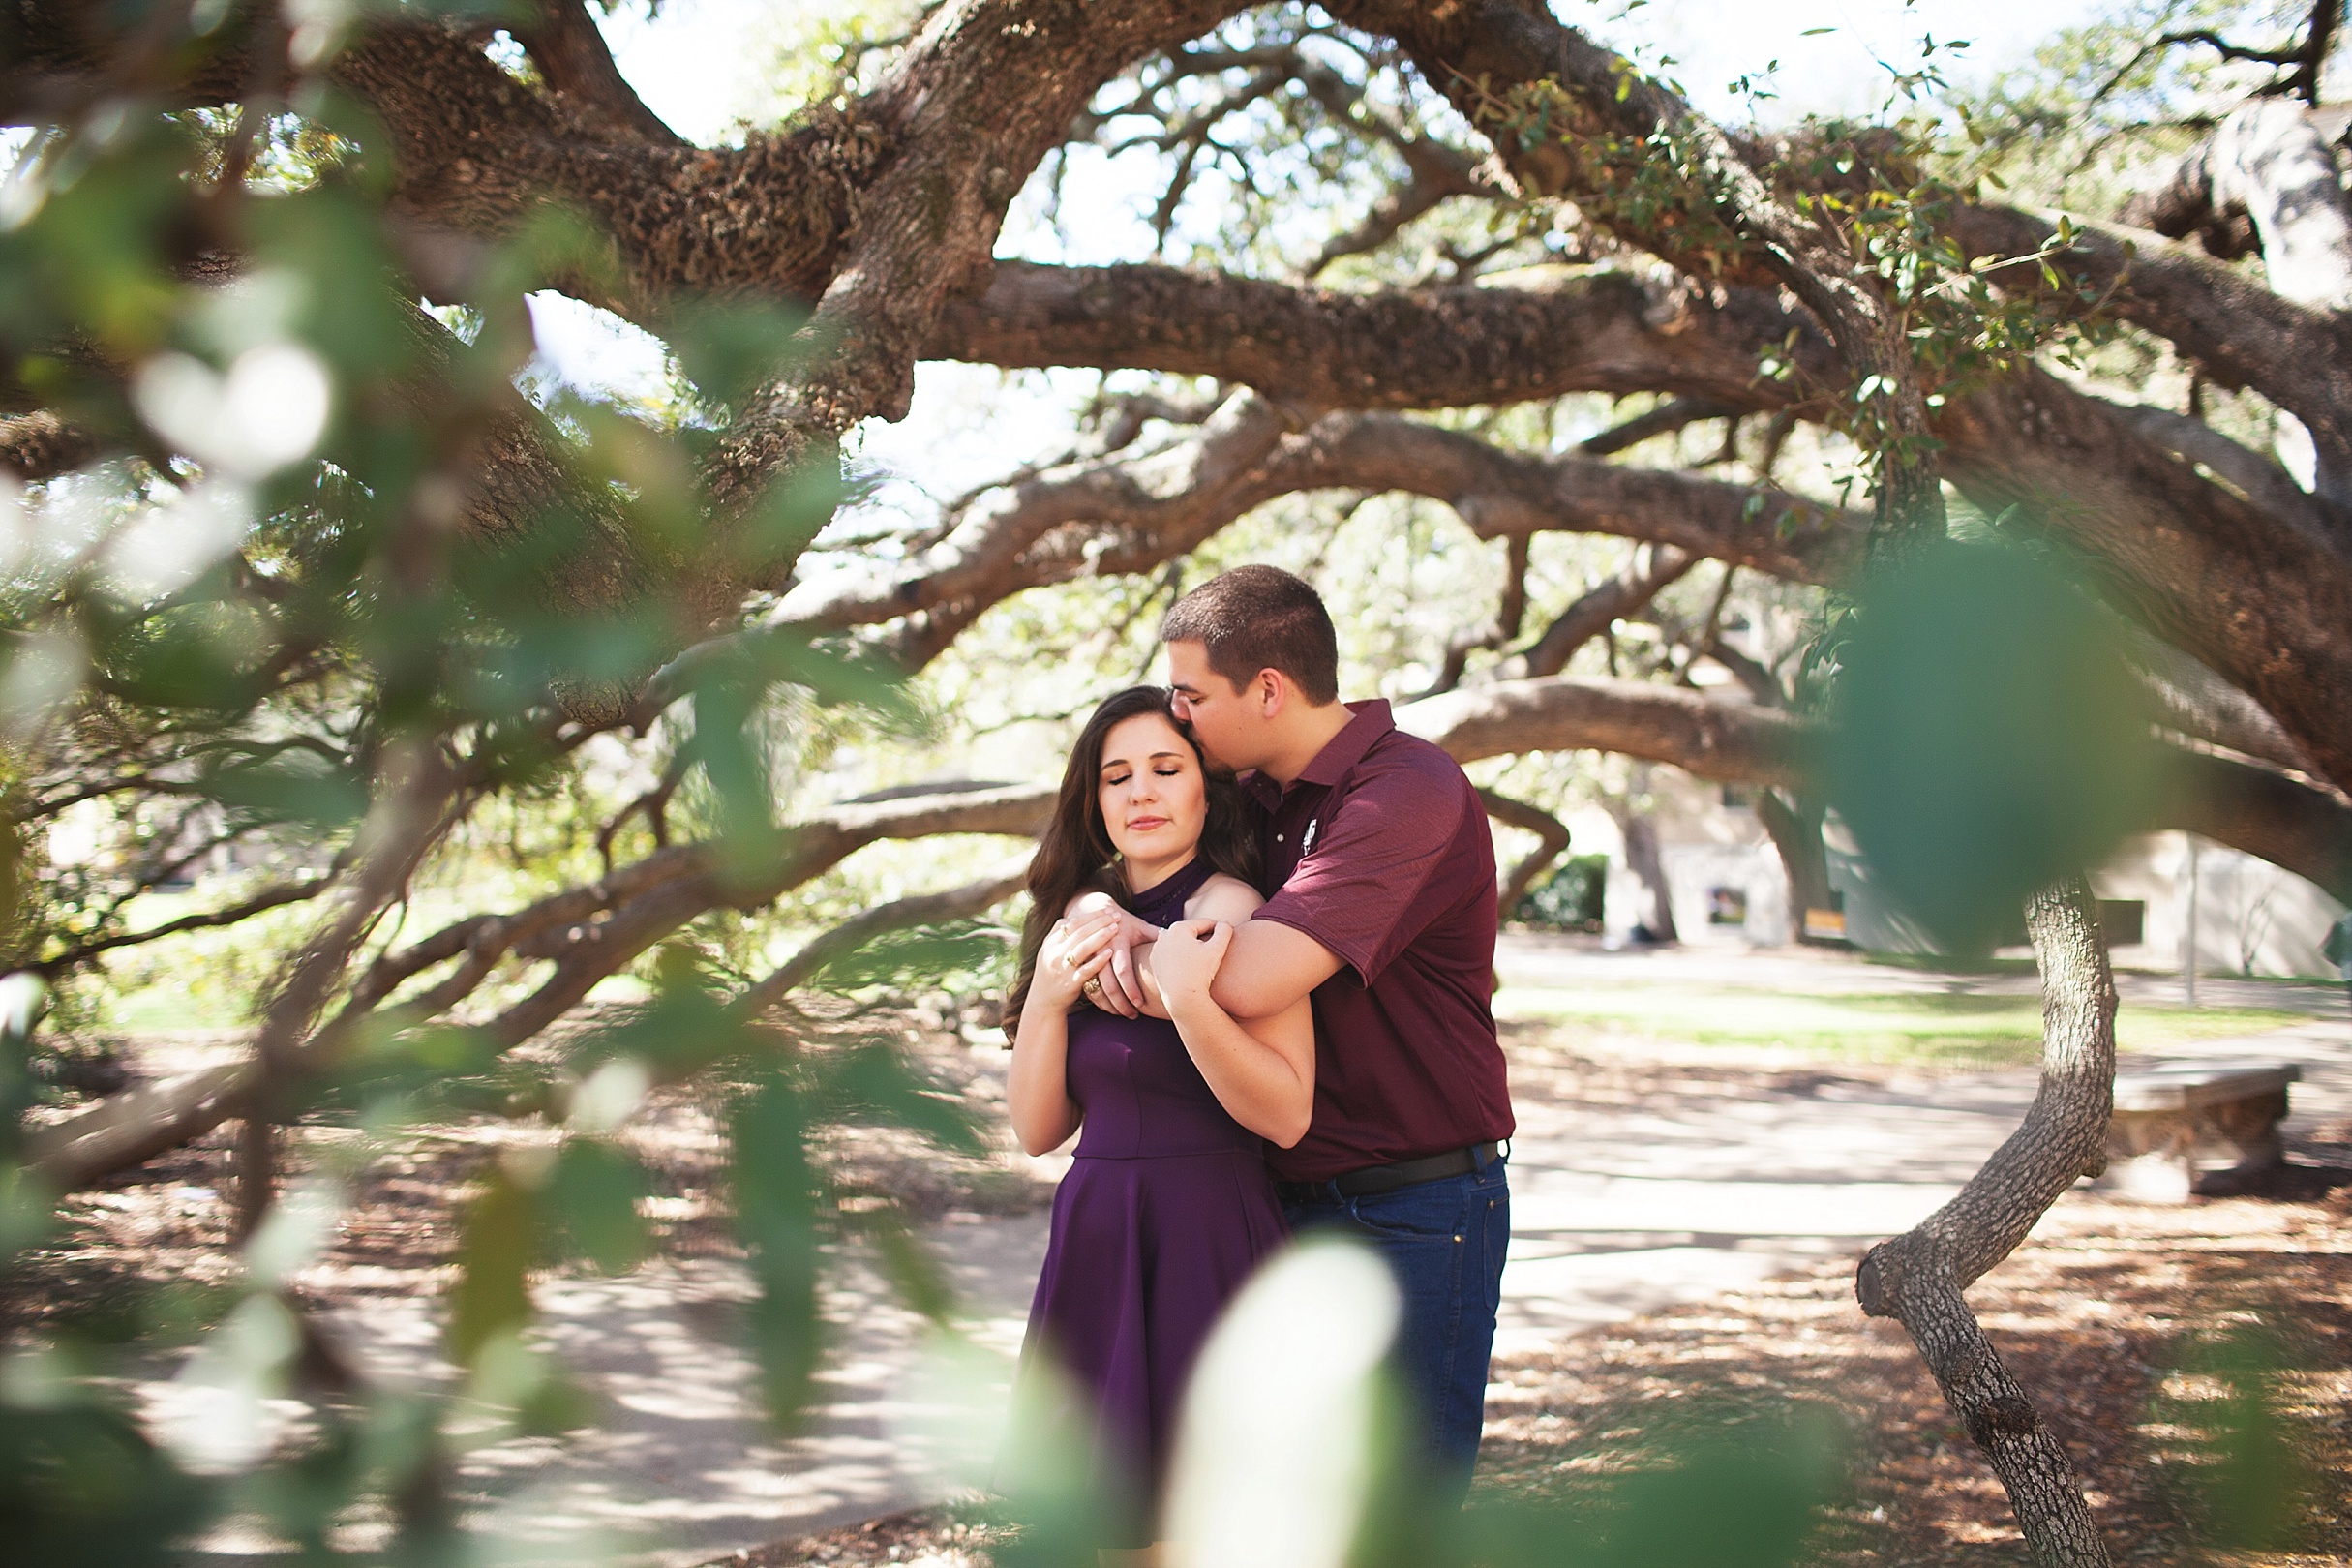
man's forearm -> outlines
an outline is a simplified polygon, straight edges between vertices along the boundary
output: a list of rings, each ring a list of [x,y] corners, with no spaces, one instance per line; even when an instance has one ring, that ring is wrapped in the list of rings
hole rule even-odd
[[[1277,1014],[1298,1002],[1342,966],[1338,956],[1306,934],[1280,922],[1253,919],[1240,925],[1212,983],[1211,994],[1218,1006],[1236,1018],[1256,1019]]]

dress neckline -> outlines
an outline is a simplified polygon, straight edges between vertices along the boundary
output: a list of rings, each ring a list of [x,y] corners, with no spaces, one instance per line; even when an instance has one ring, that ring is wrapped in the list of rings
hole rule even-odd
[[[1185,865],[1129,901],[1131,911],[1157,924],[1163,924],[1173,918],[1167,912],[1172,905],[1179,916],[1183,905],[1204,885],[1215,869],[1205,859],[1197,855]]]

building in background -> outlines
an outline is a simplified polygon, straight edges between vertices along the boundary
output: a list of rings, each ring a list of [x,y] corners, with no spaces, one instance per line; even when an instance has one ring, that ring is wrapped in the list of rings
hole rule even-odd
[[[1659,769],[1648,783],[1649,813],[1676,937],[1684,945],[1779,946],[1800,939],[1806,912],[1791,910],[1788,878],[1778,853],[1757,819],[1749,793]],[[2311,882],[2242,852],[2200,840],[2195,858],[2196,951],[2199,973],[2231,976],[2337,978],[2338,970],[2322,952],[2329,929],[2347,909]],[[2129,838],[2091,878],[2114,963],[2125,968],[2176,972],[2181,965],[2190,902],[2188,834],[2171,830]],[[1812,931],[1873,951],[1926,954],[1939,950],[1927,933],[1890,905],[1833,814],[1825,834],[1830,884],[1838,909],[1816,913]],[[1626,859],[1624,824],[1606,810],[1592,806],[1568,819],[1577,850],[1610,856],[1604,923],[1610,939],[1633,941],[1650,904],[1650,890]],[[2013,941],[2023,944],[2022,913]]]

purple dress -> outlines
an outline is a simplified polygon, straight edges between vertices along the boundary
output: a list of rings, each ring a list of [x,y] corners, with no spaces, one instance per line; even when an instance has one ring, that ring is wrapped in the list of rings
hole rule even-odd
[[[1129,1019],[1083,1005],[1068,1020],[1067,1082],[1084,1119],[1072,1165],[1055,1194],[1049,1247],[1030,1313],[1020,1378],[1024,1417],[1057,1428],[1056,1436],[1091,1456],[1095,1491],[1109,1512],[1116,1546],[1149,1544],[1154,1508],[1172,1449],[1176,1414],[1191,1367],[1220,1312],[1258,1264],[1286,1241],[1286,1225],[1265,1166],[1263,1140],[1235,1122],[1219,1103],[1169,1021],[1148,1017]],[[1197,859],[1129,905],[1139,917],[1159,926],[1173,922],[1213,871]],[[1045,1352],[1068,1377],[1059,1407],[1033,1369]]]

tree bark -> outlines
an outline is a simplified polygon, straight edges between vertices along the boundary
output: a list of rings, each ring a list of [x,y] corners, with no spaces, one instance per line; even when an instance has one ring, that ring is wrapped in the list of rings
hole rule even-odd
[[[1678,943],[1678,932],[1673,909],[1670,884],[1663,865],[1654,818],[1651,813],[1627,811],[1618,816],[1627,866],[1643,889],[1635,933],[1636,939],[1664,944]]]
[[[1793,934],[1799,942],[1805,941],[1805,917],[1808,911],[1832,909],[1832,890],[1828,881],[1826,853],[1822,834],[1824,809],[1818,801],[1802,794],[1766,789],[1757,792],[1755,807],[1760,824],[1765,829],[1782,862],[1789,886],[1790,920]]]
[[[1866,1313],[1897,1318],[1911,1334],[1948,1402],[2002,1480],[2035,1562],[2046,1568],[2103,1568],[2110,1558],[2067,1457],[1990,1343],[1961,1296],[1966,1287],[2011,1252],[2038,1219],[2080,1177],[2103,1171],[2113,1086],[2115,989],[2089,885],[2078,878],[2043,890],[2027,903],[2027,920],[2043,984],[2044,1039],[2041,1087],[2024,1122],[1957,1195],[1912,1231],[1871,1249],[1857,1274],[1857,1297]]]

